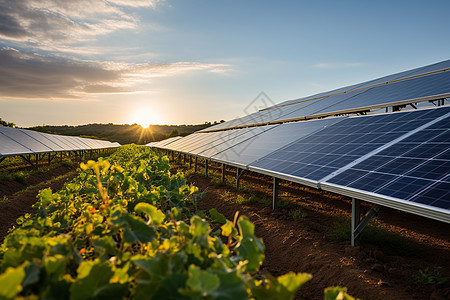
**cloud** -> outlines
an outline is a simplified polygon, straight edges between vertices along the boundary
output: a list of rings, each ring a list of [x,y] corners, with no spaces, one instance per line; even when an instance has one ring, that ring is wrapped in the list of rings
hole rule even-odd
[[[120,79],[120,75],[118,72],[107,70],[97,63],[63,59],[54,57],[43,56],[31,53],[23,52],[9,48],[4,48],[0,50],[0,75],[0,97],[36,98],[67,99],[71,99],[79,97],[73,91],[90,83],[107,82],[115,81]]]
[[[66,57],[46,56],[10,48],[0,48],[0,97],[1,98],[44,99],[78,99],[89,98],[89,95],[100,93],[129,93],[138,91],[136,85],[144,82],[148,86],[149,80],[153,77],[171,76],[196,71],[210,72],[216,69],[224,69],[228,65],[220,64],[209,64],[193,62],[181,62],[161,64],[139,64],[108,62],[85,61],[73,58]]]
[[[106,34],[123,29],[133,29],[137,28],[139,20],[131,14],[124,12],[122,7],[154,7],[160,1],[142,0],[113,0],[107,1],[97,0],[3,0],[0,3],[0,39],[12,41],[19,41],[41,45],[60,43],[75,43],[89,40],[96,36]]]
[[[344,68],[355,67],[359,67],[364,65],[360,63],[318,63],[313,66],[314,68],[325,69]]]
[[[105,94],[114,93],[127,93],[132,92],[132,91],[125,89],[104,84],[98,84],[94,85],[89,85],[84,87],[83,90],[84,92],[89,93],[101,93]]]

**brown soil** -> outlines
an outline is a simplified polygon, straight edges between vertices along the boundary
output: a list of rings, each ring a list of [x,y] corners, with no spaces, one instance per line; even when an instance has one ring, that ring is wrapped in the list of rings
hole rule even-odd
[[[54,191],[61,189],[64,183],[74,178],[78,173],[72,168],[62,167],[62,166],[40,173],[36,173],[29,176],[25,184],[14,181],[0,181],[0,199],[7,195],[8,200],[0,201],[0,242],[1,242],[11,227],[16,224],[16,219],[21,216],[27,213],[34,213],[32,205],[37,202],[37,195],[39,190],[47,188],[50,188]],[[29,189],[26,188],[42,183],[40,182],[48,182],[48,184]],[[68,176],[61,176],[65,174]]]
[[[308,272],[314,277],[300,289],[297,295],[297,299],[323,299],[323,289],[332,286],[345,286],[352,296],[365,299],[450,299],[450,282],[443,285],[427,284],[417,284],[413,279],[420,270],[440,268],[442,276],[450,277],[450,225],[383,207],[376,218],[378,226],[384,230],[400,235],[405,249],[387,250],[383,247],[365,243],[358,247],[351,247],[348,242],[337,241],[329,236],[335,231],[335,222],[351,216],[351,200],[345,197],[308,188],[294,183],[282,182],[279,192],[281,202],[296,203],[284,209],[272,210],[270,204],[255,200],[247,204],[236,204],[236,197],[254,195],[255,199],[272,199],[272,178],[254,173],[245,173],[240,181],[246,191],[237,193],[231,185],[214,185],[211,180],[203,175],[193,174],[188,177],[189,182],[206,192],[206,197],[198,201],[198,208],[206,212],[214,207],[232,221],[236,211],[248,216],[255,225],[256,235],[264,240],[266,257],[260,272],[267,272],[277,276],[290,272]],[[290,214],[293,209],[298,209],[307,215],[294,220]],[[366,203],[363,210],[368,210],[370,206]],[[228,176],[235,176],[235,172],[229,172]]]

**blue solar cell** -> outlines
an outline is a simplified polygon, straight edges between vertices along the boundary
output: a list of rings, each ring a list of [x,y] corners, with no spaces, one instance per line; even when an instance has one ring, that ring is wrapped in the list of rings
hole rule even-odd
[[[370,172],[366,172],[366,175],[365,175],[354,181],[347,186],[370,192],[374,192],[382,186],[398,178],[394,175],[380,173]],[[329,181],[334,183],[336,183],[333,181]]]
[[[429,187],[411,198],[410,201],[413,202],[429,205],[440,208],[446,209],[450,209],[450,182],[438,182],[433,185],[429,186]]]
[[[405,174],[408,176],[411,176],[420,178],[424,178],[438,180],[442,178],[443,174],[450,174],[450,161],[436,160],[429,160],[424,162],[415,168]]]
[[[429,186],[433,184],[433,181],[419,178],[407,177],[397,177],[394,179],[389,181],[386,185],[381,188],[374,190],[374,192],[379,194],[397,198],[406,200],[410,198],[411,196],[416,194],[420,191]]]
[[[443,190],[450,186],[443,181],[448,182],[450,175],[450,128],[446,125],[449,123],[450,117],[447,117],[421,130],[375,154],[335,176],[327,180],[327,182],[381,195],[442,208],[449,206],[450,196],[448,192]],[[425,111],[421,117],[427,121],[432,121],[445,115],[449,112],[449,108],[438,108]],[[417,127],[423,125],[416,122]],[[412,113],[408,117],[416,114]]]
[[[313,180],[320,180],[319,175],[327,176],[326,171],[332,172],[379,148],[385,144],[392,141],[410,131],[427,123],[438,116],[446,113],[448,109],[438,109],[438,113],[429,109],[390,114],[376,115],[348,118],[317,132],[313,135],[302,138],[254,162],[250,165],[260,169],[268,169],[277,172]],[[375,170],[379,173],[403,174],[418,163],[423,162],[410,158],[402,158],[393,162],[391,153],[386,159],[386,150],[357,167],[366,170]],[[411,149],[409,144],[403,151]],[[322,172],[316,171],[320,168],[324,168]],[[287,168],[290,164],[296,168]],[[295,163],[302,163],[301,168]],[[395,148],[398,154],[400,149]],[[430,134],[425,135],[430,139]],[[286,162],[280,165],[280,161]],[[436,134],[436,129],[432,132]]]
[[[389,159],[389,163],[386,163],[374,169],[378,172],[400,175],[398,174],[404,174],[418,165],[424,162],[424,160],[420,159],[408,158],[399,157],[399,158]]]

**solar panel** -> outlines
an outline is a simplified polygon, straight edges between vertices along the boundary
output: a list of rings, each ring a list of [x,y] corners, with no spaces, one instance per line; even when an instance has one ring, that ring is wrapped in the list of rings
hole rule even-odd
[[[450,107],[438,109],[426,109],[415,111],[347,118],[314,134],[298,140],[250,164],[249,168],[258,171],[291,177],[295,181],[307,184],[316,184],[323,178],[376,149],[394,140],[399,137],[449,111]]]
[[[55,137],[54,138],[63,143],[72,151],[84,150],[84,147],[75,141],[72,137],[61,135],[55,135]]]
[[[267,109],[239,118],[204,129],[203,131],[219,130],[229,128],[274,122],[291,119],[299,119],[316,115],[329,114],[347,111],[353,111],[370,107],[384,106],[402,101],[408,101],[420,98],[423,100],[429,100],[425,98],[443,94],[445,99],[450,93],[450,60],[386,76],[380,78],[303,98],[286,101]],[[433,74],[427,74],[431,72],[436,72]],[[424,73],[429,75],[422,76]],[[412,78],[419,75],[420,77]]]
[[[326,181],[330,183],[377,194],[446,209],[450,209],[450,199],[448,193],[437,192],[450,183],[450,127],[450,115],[435,124],[419,131],[378,153],[368,158]],[[449,112],[449,108],[434,111]]]
[[[177,137],[172,137],[161,141],[157,143],[158,147],[164,147],[182,138],[181,136],[175,136]]]
[[[168,145],[167,149],[170,149],[186,153],[190,153],[190,152],[204,144],[209,142],[212,139],[214,139],[216,133],[199,133],[198,136],[193,136],[186,140],[184,139],[180,139],[184,143],[178,144]]]
[[[0,126],[0,132],[5,135],[7,136],[16,142],[29,149],[34,153],[39,153],[50,152],[53,150],[39,141],[33,138],[22,131],[20,129]]]
[[[262,133],[271,130],[277,126],[271,125],[269,126],[263,126],[251,128],[246,128],[226,131],[222,131],[214,133],[217,138],[208,142],[208,143],[194,150],[192,153],[196,154],[203,157],[210,158],[214,155],[231,147],[241,142],[255,137]]]
[[[107,141],[100,140],[94,139],[86,138],[87,141],[88,139],[94,149],[109,148],[111,146],[111,142]]]
[[[34,131],[33,130],[17,129],[19,130],[36,140],[45,145],[53,151],[64,151],[65,149],[61,146],[53,141],[53,140],[47,137],[52,135],[47,135],[43,133]]]
[[[235,144],[231,147],[212,156],[213,160],[219,161],[224,163],[238,165],[242,167],[245,167],[254,161],[302,137],[304,137],[344,119],[346,117],[342,117],[338,118],[331,118],[290,123],[286,123],[279,125],[271,125],[275,128],[266,131],[258,135],[255,135],[248,139],[239,143]]]
[[[340,94],[331,96],[324,98],[312,101],[298,103],[294,104],[284,107],[284,113],[279,117],[272,121],[277,121],[293,119],[305,118],[308,116],[313,115],[319,112],[325,111],[331,107],[340,103],[344,102],[349,99],[356,98],[361,94],[368,90],[359,90],[357,91],[352,91],[344,94]]]
[[[65,151],[70,151],[74,148],[73,147],[66,143],[61,139],[59,135],[50,134],[46,133],[43,133],[41,134],[52,142],[60,146]]]
[[[200,133],[196,133],[198,132],[191,134],[180,139],[175,141],[166,147],[165,148],[174,150],[177,149],[183,149],[184,146],[188,145],[196,140],[201,138],[203,135]],[[156,146],[158,145],[153,145]]]
[[[364,93],[361,93],[356,96],[314,113],[312,114],[319,114],[346,110],[355,108],[371,106],[397,102],[414,99],[446,94],[450,93],[450,71],[430,75],[416,78],[375,87],[367,89]]]
[[[7,136],[0,132],[0,155],[3,156],[17,155],[30,154],[34,154],[31,150],[16,142]]]

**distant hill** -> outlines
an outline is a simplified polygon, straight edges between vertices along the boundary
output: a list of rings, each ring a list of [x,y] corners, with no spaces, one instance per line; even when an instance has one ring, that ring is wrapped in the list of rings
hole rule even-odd
[[[49,133],[74,136],[79,136],[103,139],[114,142],[118,142],[121,144],[128,144],[132,143],[139,144],[146,144],[150,142],[162,140],[166,138],[180,135],[184,136],[194,132],[208,127],[215,124],[208,123],[196,125],[152,125],[148,128],[145,129],[136,124],[130,125],[104,124],[93,124],[74,126],[46,126],[48,125],[28,128],[29,129]]]

